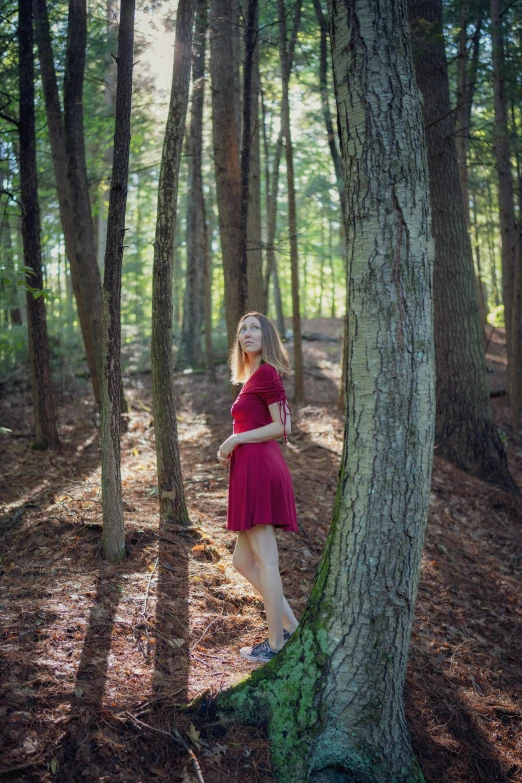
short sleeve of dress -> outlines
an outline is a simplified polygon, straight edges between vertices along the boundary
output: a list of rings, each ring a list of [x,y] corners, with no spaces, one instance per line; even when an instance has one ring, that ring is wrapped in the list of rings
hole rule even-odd
[[[292,413],[287,402],[285,389],[281,377],[275,368],[271,365],[267,364],[265,370],[258,374],[258,380],[255,391],[265,402],[267,406],[276,402],[279,403],[279,408],[280,420],[284,430],[284,442],[287,443],[286,424],[287,416]]]

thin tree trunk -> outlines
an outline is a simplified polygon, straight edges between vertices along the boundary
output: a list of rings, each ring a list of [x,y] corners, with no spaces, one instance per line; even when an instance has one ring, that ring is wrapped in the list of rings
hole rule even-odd
[[[177,11],[173,75],[168,118],[163,148],[158,193],[157,219],[154,252],[151,356],[154,418],[160,510],[161,519],[188,525],[189,519],[184,496],[177,432],[172,341],[172,280],[173,252],[176,226],[179,173],[188,100],[191,59],[191,39],[196,0],[180,0]]]
[[[499,288],[497,278],[497,266],[495,249],[493,246],[491,234],[491,229],[494,224],[491,186],[489,178],[486,179],[486,184],[488,199],[488,209],[487,214],[488,218],[487,225],[488,248],[491,274],[493,284],[495,300],[495,306],[498,307],[502,301],[499,293]]]
[[[95,353],[95,343],[91,330],[92,323],[88,311],[85,294],[82,289],[82,283],[75,246],[72,209],[69,191],[63,122],[53,57],[51,38],[46,0],[33,0],[36,42],[38,46],[39,59],[46,113],[62,228],[64,236],[66,256],[69,262],[71,283],[76,303],[83,340],[96,403],[100,404],[100,392]]]
[[[522,321],[521,307],[522,303],[522,293],[521,289],[522,279],[522,190],[518,135],[514,102],[511,97],[512,132],[514,140],[516,171],[515,181],[518,198],[518,219],[515,226],[515,257],[513,303],[512,328],[512,364],[511,395],[510,404],[512,429],[516,435],[519,431],[520,410],[522,399],[522,337],[521,333]],[[522,31],[519,30],[519,39],[522,43]]]
[[[507,356],[508,362],[507,373],[511,395],[512,344],[513,297],[514,287],[515,257],[516,238],[515,233],[515,219],[513,189],[505,80],[504,34],[503,29],[503,0],[491,0],[491,31],[495,120],[495,152],[498,181],[502,266],[502,283]]]
[[[252,135],[252,77],[254,53],[256,47],[258,31],[258,9],[257,0],[248,0],[245,42],[245,56],[243,81],[244,85],[242,106],[243,110],[241,157],[240,176],[240,203],[239,246],[240,268],[239,272],[241,287],[240,295],[245,304],[245,308],[249,310],[248,295],[248,281],[247,277],[248,267],[248,214],[249,210],[251,149]]]
[[[282,144],[278,141],[283,138],[281,129],[275,151],[270,193],[267,189],[267,252],[266,271],[264,281],[265,312],[268,312],[268,298],[270,279],[272,275],[274,299],[278,329],[281,337],[285,338],[286,333],[283,310],[275,248],[275,239],[277,227],[277,196],[279,184],[279,175]],[[268,152],[266,148],[265,153],[268,157]]]
[[[206,218],[205,202],[203,198],[202,211],[203,209],[203,232],[204,254],[204,289],[205,305],[204,309],[205,321],[205,338],[206,366],[209,378],[212,383],[216,383],[215,362],[212,341],[212,256],[209,227]]]
[[[87,178],[83,122],[83,85],[87,28],[85,0],[69,0],[69,7],[64,87],[64,127],[68,182],[73,217],[74,249],[86,308],[88,313],[89,329],[93,341],[96,370],[93,386],[99,389],[102,367],[102,319],[103,305],[101,279],[96,257]]]
[[[195,30],[192,59],[192,71],[193,83],[189,135],[186,142],[186,151],[189,169],[187,191],[188,208],[187,221],[187,255],[182,332],[178,365],[183,366],[199,367],[202,363],[201,344],[201,334],[204,315],[201,304],[204,287],[206,253],[205,242],[204,211],[202,169],[204,89],[205,81],[205,39],[208,26],[208,15],[207,0],[198,0],[196,12]]]
[[[294,401],[299,404],[304,402],[304,384],[300,309],[299,294],[299,265],[297,239],[297,227],[292,142],[291,137],[289,99],[288,92],[290,75],[287,44],[286,21],[286,12],[284,0],[278,0],[280,32],[280,53],[282,80],[281,122],[285,141],[288,201],[288,221],[290,245],[292,289],[293,328],[294,390]]]
[[[457,59],[457,105],[455,114],[456,120],[456,143],[460,180],[463,198],[464,212],[467,230],[471,233],[469,202],[468,166],[467,160],[469,145],[472,104],[476,83],[483,16],[483,9],[479,10],[472,41],[472,50],[471,61],[468,65],[467,40],[467,31],[469,12],[469,5],[468,0],[461,0],[460,7],[460,20],[459,47]]]
[[[212,109],[214,158],[216,177],[216,192],[224,276],[228,346],[232,346],[238,322],[244,313],[246,304],[245,293],[247,289],[246,282],[241,279],[240,236],[240,168],[237,82],[239,78],[239,63],[234,55],[237,48],[237,22],[234,11],[235,5],[227,0],[210,0],[210,66],[212,86]]]
[[[434,295],[436,377],[436,452],[461,469],[488,482],[516,491],[516,486],[508,470],[506,455],[492,416],[477,305],[473,261],[470,237],[465,223],[455,141],[455,121],[451,109],[448,77],[443,35],[442,0],[409,0],[409,10],[414,46],[417,83],[423,95],[423,111],[430,178],[430,189],[435,246]]]
[[[125,557],[125,536],[121,484],[120,446],[121,386],[121,283],[124,242],[131,130],[130,126],[131,114],[135,0],[121,0],[120,19],[118,38],[117,75],[112,177],[111,181],[104,266],[103,357],[101,424],[103,534],[102,545],[104,557],[114,563]]]
[[[319,78],[322,106],[330,151],[334,167],[340,199],[342,218],[342,232],[344,228],[344,222],[346,218],[346,202],[342,172],[342,163],[340,154],[337,147],[335,134],[329,106],[329,95],[327,81],[328,62],[327,51],[327,19],[323,13],[320,0],[313,0],[316,14],[319,24],[321,34],[320,51],[320,65]],[[346,401],[345,397],[347,364],[342,361],[341,372],[341,381],[338,402],[338,407],[343,411]],[[343,345],[346,344],[347,338],[348,323],[345,317],[343,331]]]
[[[469,9],[468,0],[461,0],[460,11],[460,22],[459,45],[457,60],[457,103],[455,115],[456,121],[456,146],[466,228],[471,237],[470,202],[467,159],[468,153],[472,103],[477,73],[483,10],[480,9],[473,37],[473,45],[471,62],[468,66],[467,41],[467,32]],[[480,275],[476,273],[475,278],[476,297],[484,346],[487,344],[486,327],[487,312],[485,306]]]
[[[116,70],[112,55],[118,39],[117,10],[118,5],[117,0],[106,0],[106,49],[104,57],[104,107],[106,116],[113,116],[115,109],[116,81]],[[107,225],[108,221],[106,205],[110,195],[110,178],[103,181],[97,197],[98,207],[94,222],[96,227],[95,240],[97,255],[97,262],[102,276],[107,234]],[[113,144],[108,144],[103,151],[103,158],[104,166],[108,177],[112,167],[114,150]]]
[[[350,332],[347,347],[349,400],[339,484],[330,533],[307,608],[295,633],[273,662],[218,698],[220,710],[246,722],[267,721],[271,746],[272,764],[276,780],[316,783],[351,780],[372,783],[420,783],[423,779],[410,746],[403,707],[402,695],[427,514],[433,449],[434,389],[428,177],[420,107],[411,58],[404,4],[398,0],[376,2],[357,0],[352,3],[330,3],[331,46],[342,141],[344,177],[347,200],[348,291]]]
[[[277,200],[279,181],[279,171],[284,139],[282,127],[279,132],[274,155],[273,170],[271,180],[271,187],[266,187],[267,197],[267,260],[264,281],[264,292],[265,312],[268,312],[268,297],[270,278],[274,274],[274,298],[277,317],[278,329],[283,339],[286,332],[285,328],[275,249],[275,240],[277,225]],[[296,43],[300,26],[302,5],[301,0],[296,0],[293,21],[293,26],[288,49],[288,61],[289,75],[292,71]],[[265,117],[263,109],[263,120],[265,153],[267,164],[267,183],[269,182],[268,171],[268,144],[266,136]]]
[[[522,400],[522,337],[521,333],[522,323],[521,311],[522,303],[522,231],[520,221],[516,226],[516,242],[515,265],[513,281],[512,340],[511,387],[510,399],[511,421],[512,430],[515,435],[519,434],[520,411]]]
[[[333,164],[338,188],[343,218],[345,213],[345,196],[344,185],[342,175],[342,162],[336,139],[337,135],[334,130],[329,103],[329,92],[327,80],[328,66],[328,48],[327,50],[328,21],[322,10],[321,0],[313,0],[314,7],[320,30],[320,48],[319,81],[323,116],[327,133],[328,143]]]
[[[27,280],[27,316],[35,424],[35,447],[43,449],[59,445],[49,359],[45,301],[43,295],[42,262],[40,238],[40,217],[38,199],[34,97],[33,23],[32,0],[18,0],[19,73],[19,113],[20,121],[18,125],[20,145],[19,159],[22,212],[22,230],[24,265],[33,269]]]
[[[259,111],[260,99],[259,42],[259,26],[256,11],[255,30],[255,43],[252,62],[251,113],[251,133],[250,150],[247,240],[247,310],[266,313],[264,296],[263,263],[261,231],[260,150],[260,115]]]

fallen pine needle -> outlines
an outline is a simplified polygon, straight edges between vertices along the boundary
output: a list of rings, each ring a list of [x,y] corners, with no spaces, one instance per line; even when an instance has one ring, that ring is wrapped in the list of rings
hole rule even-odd
[[[190,757],[198,783],[205,783],[204,779],[202,775],[200,766],[196,756],[192,750],[187,744],[177,729],[174,728],[173,732],[169,732],[149,725],[140,720],[127,711],[125,714],[135,723],[144,728],[169,737],[174,741],[180,743],[184,748]]]

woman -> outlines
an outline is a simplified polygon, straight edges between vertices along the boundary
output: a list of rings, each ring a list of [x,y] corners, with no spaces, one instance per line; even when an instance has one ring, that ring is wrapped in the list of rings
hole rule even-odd
[[[232,373],[232,384],[245,383],[231,409],[234,420],[233,433],[219,448],[218,459],[223,466],[230,465],[227,529],[239,531],[233,557],[233,565],[263,597],[268,627],[268,638],[259,644],[240,649],[241,656],[260,663],[270,661],[282,647],[298,624],[284,595],[279,571],[276,526],[295,533],[298,529],[291,477],[276,439],[283,435],[285,439],[291,430],[290,412],[280,374],[288,372],[288,356],[277,331],[269,319],[256,311],[243,316],[239,323],[229,363]]]

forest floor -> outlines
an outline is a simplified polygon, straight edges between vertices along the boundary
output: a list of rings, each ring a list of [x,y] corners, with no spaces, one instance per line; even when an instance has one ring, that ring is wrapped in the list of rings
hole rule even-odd
[[[122,436],[122,471],[128,556],[119,566],[102,561],[99,429],[87,383],[75,378],[57,390],[61,449],[43,453],[31,449],[31,396],[26,379],[0,387],[0,425],[13,431],[0,436],[1,627],[0,778],[21,781],[97,781],[101,783],[196,780],[188,753],[181,745],[147,727],[178,730],[199,760],[205,783],[272,781],[267,743],[262,730],[238,726],[210,735],[183,713],[186,701],[207,690],[214,694],[248,674],[252,666],[239,656],[239,647],[266,638],[266,626],[260,598],[230,565],[235,535],[226,530],[227,477],[215,458],[218,446],[232,431],[226,366],[220,365],[217,384],[210,384],[204,374],[178,373],[178,426],[187,501],[192,524],[188,533],[174,525],[159,526],[149,374],[125,379],[130,406]],[[406,687],[407,716],[415,750],[429,783],[522,782],[522,597],[519,589],[522,566],[522,507],[516,497],[463,474],[436,457],[426,539]],[[282,449],[293,476],[300,533],[278,533],[284,590],[298,618],[304,609],[329,528],[345,426],[338,408],[340,339],[304,341],[307,405],[293,410],[291,439]],[[522,488],[522,443],[511,431],[505,395],[492,398],[498,425],[506,438],[511,471]],[[501,331],[495,330],[488,348],[488,378],[494,391],[505,389],[505,357]],[[304,331],[341,338],[341,320],[325,319],[303,323]],[[292,380],[284,381],[291,401]]]

